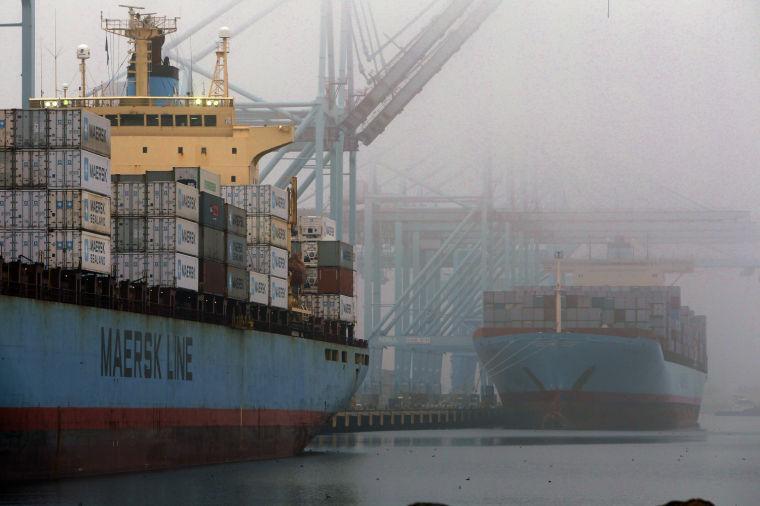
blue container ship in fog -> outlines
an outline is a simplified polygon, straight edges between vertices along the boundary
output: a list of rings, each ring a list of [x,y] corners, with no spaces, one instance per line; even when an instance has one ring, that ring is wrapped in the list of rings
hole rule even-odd
[[[484,297],[485,323],[474,335],[474,345],[481,364],[496,388],[503,406],[503,423],[509,427],[538,429],[547,428],[636,430],[696,427],[707,373],[706,320],[681,304],[678,286],[604,285],[610,279],[598,279],[597,285],[563,287],[559,293],[544,287],[527,287],[505,292],[485,292]],[[558,310],[562,316],[561,323],[556,320]],[[626,267],[618,261],[617,268]]]
[[[475,348],[499,394],[504,407],[504,421],[507,426],[525,428],[629,429],[661,429],[695,427],[698,419],[706,370],[669,360],[657,340],[628,333],[616,336],[614,332],[594,333],[581,330],[561,333],[519,331],[490,328],[481,330],[475,340]],[[500,364],[499,357],[510,357],[515,366]]]

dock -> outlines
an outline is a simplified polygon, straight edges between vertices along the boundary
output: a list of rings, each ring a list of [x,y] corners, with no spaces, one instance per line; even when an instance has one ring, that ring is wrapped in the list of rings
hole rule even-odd
[[[433,429],[475,428],[493,427],[498,425],[498,409],[492,408],[472,408],[462,409],[452,408],[448,409],[379,410],[347,411],[337,412],[322,433],[336,433]]]

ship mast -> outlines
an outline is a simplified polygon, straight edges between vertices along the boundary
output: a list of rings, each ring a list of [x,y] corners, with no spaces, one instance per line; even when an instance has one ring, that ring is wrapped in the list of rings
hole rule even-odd
[[[229,52],[230,29],[226,26],[220,28],[219,33],[220,40],[217,45],[216,56],[216,61],[213,78],[209,91],[208,97],[229,97],[228,84],[228,60],[227,56]]]
[[[79,70],[80,68],[80,88],[81,92],[80,95],[82,98],[86,97],[86,60],[90,58],[90,48],[85,44],[80,44],[77,48],[77,57],[80,61]]]
[[[168,18],[164,16],[157,16],[153,13],[139,13],[144,7],[124,5],[118,5],[128,9],[129,19],[101,19],[101,24],[104,31],[128,38],[133,42],[134,46],[135,61],[134,70],[129,70],[127,75],[132,75],[135,82],[135,96],[145,97],[150,95],[149,88],[149,75],[151,62],[150,39],[176,32],[176,22],[178,18]]]
[[[561,292],[562,288],[561,279],[561,272],[560,265],[563,255],[562,251],[556,251],[555,256],[556,271],[555,278],[555,311],[556,329],[556,333],[562,333],[561,301]]]

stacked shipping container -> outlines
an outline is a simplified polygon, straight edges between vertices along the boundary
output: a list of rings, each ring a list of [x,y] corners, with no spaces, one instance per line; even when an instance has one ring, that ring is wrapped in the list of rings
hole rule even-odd
[[[242,210],[226,204],[220,195],[202,191],[200,195],[200,215],[201,237],[200,257],[201,265],[201,292],[208,294],[222,296],[235,300],[248,301],[249,289],[249,281],[246,269],[245,246],[245,228],[229,230],[227,216],[228,211],[240,218]]]
[[[706,364],[706,319],[681,304],[680,288],[676,286],[626,287],[564,287],[561,299],[563,329],[570,332],[576,329],[606,328],[615,329],[637,329],[643,331],[642,335],[654,336],[661,342],[664,352],[676,354],[698,364]],[[556,301],[553,289],[548,287],[536,287],[494,292],[484,292],[484,326],[548,330],[556,326]]]
[[[173,169],[176,181],[195,188],[200,192],[206,192],[214,195],[221,196],[221,176],[205,169],[197,167],[174,167]]]
[[[45,263],[49,268],[76,269],[105,274],[111,273],[110,170],[110,123],[105,118],[77,109],[39,110],[0,110],[0,254],[8,259]]]
[[[300,256],[306,266],[306,275],[302,291],[304,304],[313,314],[321,318],[355,322],[354,277],[354,253],[351,245],[336,240],[334,220],[319,216],[300,216],[298,226],[298,240],[293,242],[293,251]]]
[[[290,208],[287,190],[268,185],[220,186],[220,176],[194,166],[130,175],[110,175],[110,121],[84,110],[0,110],[0,255],[9,260],[44,263],[47,267],[110,274],[117,280],[140,282],[149,287],[175,288],[288,310],[288,265],[292,235],[288,223]],[[334,221],[319,216],[303,219],[295,239],[300,239],[312,253],[308,264],[314,268],[318,278],[310,305],[316,317],[354,323],[353,248],[336,240]]]
[[[150,171],[143,175],[115,175],[112,179],[112,192],[114,203],[112,207],[112,225],[115,231],[113,244],[114,256],[114,273],[118,279],[138,281],[143,280],[150,286],[177,288],[199,291],[199,268],[198,259],[200,239],[199,218],[200,197],[196,188],[177,182],[174,171]]]
[[[290,233],[288,229],[288,195],[286,190],[269,185],[239,185],[237,186],[222,186],[222,195],[226,203],[244,210],[246,218],[246,246],[247,268],[249,272],[249,301],[267,305],[283,309],[288,309],[288,263],[290,244]]]

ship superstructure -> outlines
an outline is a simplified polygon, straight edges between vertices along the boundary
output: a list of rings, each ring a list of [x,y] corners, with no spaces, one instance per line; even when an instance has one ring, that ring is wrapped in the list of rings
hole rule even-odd
[[[266,154],[293,141],[294,130],[289,125],[257,126],[235,125],[234,98],[217,94],[205,96],[182,96],[178,94],[177,69],[160,54],[165,36],[176,29],[176,19],[154,15],[143,15],[135,8],[129,8],[129,19],[105,19],[101,21],[103,29],[127,37],[134,47],[128,72],[125,94],[121,96],[46,97],[30,99],[31,107],[52,109],[63,108],[84,108],[108,119],[111,124],[112,145],[111,150],[112,169],[114,174],[140,174],[148,170],[171,167],[198,167],[210,170],[221,175],[222,184],[253,184],[258,182],[258,161]],[[221,31],[221,42],[228,51],[226,40],[229,36],[226,29]]]

